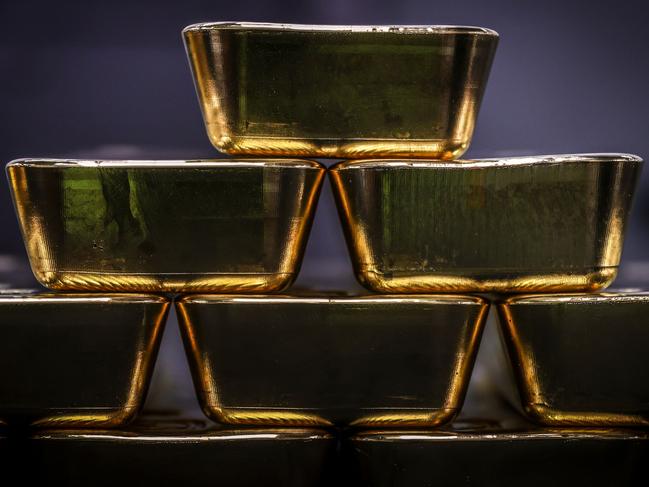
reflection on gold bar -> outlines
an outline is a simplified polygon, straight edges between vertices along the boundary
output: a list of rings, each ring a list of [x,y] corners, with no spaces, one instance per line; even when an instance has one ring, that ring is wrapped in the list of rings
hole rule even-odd
[[[429,485],[498,487],[587,485],[593,487],[649,485],[649,475],[645,460],[649,457],[649,435],[643,432],[630,430],[574,429],[524,429],[511,431],[488,423],[484,425],[477,424],[470,427],[427,431],[371,432],[359,434],[344,442],[343,451],[353,475],[350,485],[381,487],[405,487]]]
[[[216,292],[273,292],[289,286],[298,272],[325,169],[316,162],[296,160],[133,161],[17,160],[9,164],[7,170],[18,215],[33,271],[41,284],[53,289],[165,292],[193,291]]]
[[[0,420],[10,425],[29,425],[43,427],[111,427],[123,425],[133,417],[142,405],[155,360],[169,303],[165,298],[150,295],[50,294],[3,293],[0,297]]]
[[[222,423],[269,425],[372,426],[437,425],[451,420],[461,406],[475,357],[488,304],[480,298],[463,296],[381,296],[318,298],[314,297],[201,295],[184,297],[176,305],[198,396],[207,415]]]
[[[98,431],[44,431],[23,440],[11,451],[15,462],[20,468],[20,479],[27,485],[95,485],[110,486],[136,484],[142,487],[171,485],[194,486],[214,485],[232,487],[266,486],[273,487],[312,487],[334,485],[327,482],[335,459],[336,439],[326,432],[308,429],[225,429],[205,425],[202,421],[172,420],[162,418],[158,423],[139,422],[126,430]]]
[[[591,295],[549,295],[527,296],[508,299],[498,305],[502,333],[518,384],[524,410],[532,420],[546,425],[649,426],[649,367],[647,367],[649,299],[649,293],[603,293]]]
[[[414,292],[468,292],[593,291],[608,286],[616,276],[627,218],[642,162],[638,157],[624,154],[577,155],[526,157],[453,162],[382,160],[352,161],[339,164],[329,171],[356,273],[360,282],[371,290],[389,293]]]
[[[465,152],[470,142],[498,39],[497,33],[485,28],[450,26],[317,26],[245,23],[206,23],[187,27],[183,33],[208,134],[216,149],[231,154],[282,155],[343,158],[374,157],[423,157],[453,159]]]

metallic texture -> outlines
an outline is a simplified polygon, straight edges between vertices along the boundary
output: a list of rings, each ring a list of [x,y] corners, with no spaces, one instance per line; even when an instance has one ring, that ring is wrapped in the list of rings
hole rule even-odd
[[[649,436],[645,433],[631,430],[579,429],[528,429],[509,431],[492,424],[485,423],[468,427],[431,431],[376,432],[357,435],[345,441],[343,450],[348,462],[351,480],[348,484],[358,487],[405,487],[430,485],[495,487],[546,486],[572,487],[578,485],[596,487],[649,485],[649,472],[646,462],[649,457]]]
[[[498,40],[498,33],[484,28],[452,26],[328,26],[248,23],[206,23],[186,27],[183,34],[208,135],[216,149],[231,154],[280,155],[344,158],[373,157],[425,157],[454,160],[468,149]]]
[[[451,420],[461,408],[489,304],[480,298],[465,296],[380,296],[323,298],[276,296],[203,296],[186,296],[175,304],[199,399],[206,414],[217,421],[230,424],[349,426],[359,427],[421,425],[435,426]]]
[[[287,487],[315,487],[334,484],[325,484],[330,475],[329,469],[335,459],[336,439],[327,433],[316,430],[292,429],[221,429],[206,425],[198,421],[162,420],[156,423],[137,424],[127,430],[107,431],[44,431],[24,439],[10,438],[6,449],[12,460],[12,464],[2,465],[6,457],[0,458],[4,479],[14,467],[19,475],[14,476],[26,485],[105,486],[127,485],[150,486],[163,486],[167,485],[247,487],[252,486]],[[0,453],[3,448],[0,437]]]
[[[649,368],[646,363],[649,346],[649,293],[603,293],[591,295],[549,295],[527,296],[507,299],[498,305],[502,334],[519,388],[523,409],[532,420],[545,425],[640,426],[649,427]]]
[[[0,297],[0,420],[11,426],[64,427],[113,427],[123,425],[133,418],[143,403],[155,360],[169,304],[165,298],[151,295],[49,294],[15,294],[3,293]]]
[[[426,161],[373,160],[342,162],[329,171],[356,274],[361,284],[374,291],[389,293],[425,292],[472,292],[593,291],[608,286],[616,276],[628,214],[642,162],[638,157],[624,154],[587,154],[577,155],[525,157],[452,162]]]
[[[325,169],[315,161],[279,160],[139,161],[17,160],[6,167],[32,268],[38,280],[50,289],[163,292],[274,292],[289,286],[298,272]]]

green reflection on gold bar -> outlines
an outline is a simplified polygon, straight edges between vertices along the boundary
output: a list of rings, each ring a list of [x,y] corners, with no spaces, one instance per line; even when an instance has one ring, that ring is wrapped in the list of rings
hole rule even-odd
[[[43,285],[53,289],[173,292],[186,291],[231,292],[273,292],[287,287],[297,276],[325,169],[316,162],[296,160],[139,161],[104,161],[20,160],[9,163],[7,170],[23,234],[34,274]]]
[[[345,161],[329,171],[358,280],[371,290],[390,293],[415,292],[506,292],[597,290],[610,284],[617,274],[626,223],[642,160],[634,156],[621,154],[545,156],[450,162],[393,160]]]
[[[282,24],[262,24],[210,23],[190,26],[183,33],[208,134],[216,148],[230,154],[283,155],[345,158],[373,156],[456,158],[468,148],[498,40],[497,33],[484,28],[432,26],[411,27],[363,26],[306,26]]]
[[[181,328],[199,399],[206,414],[219,422],[239,424],[370,426],[437,425],[451,420],[461,407],[477,350],[488,305],[482,298],[462,296],[381,296],[322,298],[278,296],[250,296],[201,295],[184,297],[176,304]]]

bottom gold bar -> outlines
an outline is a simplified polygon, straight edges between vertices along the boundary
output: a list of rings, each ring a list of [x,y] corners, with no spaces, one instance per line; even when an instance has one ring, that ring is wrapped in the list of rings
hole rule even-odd
[[[647,363],[647,352],[649,348],[649,292],[609,292],[589,295],[567,294],[524,296],[507,299],[498,305],[502,335],[519,389],[522,408],[529,418],[541,424],[555,426],[602,426],[649,427],[649,367]]]
[[[174,485],[186,487],[212,485],[232,487],[257,486],[282,487],[317,487],[325,484],[333,473],[332,467],[336,450],[336,439],[325,432],[307,429],[221,429],[209,426],[203,421],[163,420],[156,422],[140,422],[127,430],[62,430],[44,431],[29,437],[0,439],[0,466],[5,477],[14,471],[24,485],[109,486],[136,485],[140,487]]]
[[[4,291],[0,296],[0,423],[10,427],[110,427],[121,426],[133,418],[143,404],[156,356],[169,303],[167,299],[155,295],[46,294]]]
[[[349,485],[377,487],[445,486],[516,487],[586,485],[590,487],[649,485],[649,469],[645,468],[649,455],[649,435],[643,432],[627,430],[567,429],[533,429],[508,431],[487,422],[469,427],[430,431],[370,432],[354,436],[345,442],[344,450],[351,481]]]
[[[201,295],[182,298],[177,304],[178,315],[199,399],[206,414],[217,421],[230,424],[347,426],[362,427],[436,426],[451,420],[460,409],[472,369],[488,305],[483,299],[469,296],[390,296],[330,297]]]

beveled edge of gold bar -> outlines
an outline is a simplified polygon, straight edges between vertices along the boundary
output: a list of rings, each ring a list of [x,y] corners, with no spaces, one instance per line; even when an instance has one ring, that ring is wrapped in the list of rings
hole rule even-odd
[[[105,292],[140,292],[179,293],[226,292],[230,290],[235,293],[278,292],[287,288],[293,283],[297,276],[297,272],[264,274],[260,273],[252,274],[241,273],[233,274],[189,274],[186,279],[180,279],[178,274],[168,274],[162,273],[152,276],[146,276],[141,274],[101,272],[94,273],[88,272],[64,272],[54,271],[42,272],[34,270],[34,275],[41,284],[50,289],[63,291],[67,290],[86,291],[92,289],[101,290]]]
[[[315,169],[323,171],[327,168],[317,161],[295,158],[241,158],[203,159],[173,160],[115,160],[39,158],[22,158],[13,160],[6,165],[7,170],[13,167],[46,167],[59,168],[63,167],[114,168],[143,169],[160,169],[171,168],[175,169],[218,168],[242,168]]]
[[[617,274],[617,267],[603,267],[588,273],[563,274],[559,273],[542,275],[525,275],[521,277],[505,279],[482,279],[459,276],[437,274],[433,275],[427,274],[420,275],[414,274],[402,276],[396,275],[387,276],[383,273],[366,267],[359,267],[355,272],[359,281],[365,286],[376,292],[393,293],[398,293],[403,291],[429,293],[442,292],[491,293],[518,293],[545,290],[546,292],[573,291],[595,292],[607,287],[614,281]]]
[[[588,440],[592,439],[603,440],[649,440],[649,432],[631,429],[613,428],[545,428],[530,426],[529,428],[509,430],[502,428],[487,428],[483,430],[456,430],[452,428],[431,431],[422,429],[398,431],[394,430],[383,431],[379,430],[372,430],[356,432],[352,437],[350,441],[371,442],[414,441],[431,441],[435,442],[458,441],[481,441],[490,442],[496,440],[506,441],[519,440]]]
[[[120,442],[124,441],[135,442],[160,442],[170,443],[193,442],[199,439],[206,441],[226,441],[259,440],[332,440],[336,437],[325,430],[310,428],[276,428],[271,427],[245,428],[240,429],[234,428],[212,428],[194,429],[187,432],[173,431],[168,432],[134,427],[126,431],[120,430],[107,430],[89,431],[72,429],[66,430],[41,431],[34,434],[31,438],[37,440],[79,440]]]
[[[577,153],[573,154],[566,154],[523,156],[444,161],[435,159],[404,160],[400,159],[357,159],[339,162],[328,169],[333,172],[351,169],[381,169],[392,168],[396,169],[407,168],[419,169],[434,168],[448,168],[452,167],[465,169],[470,168],[489,168],[538,165],[542,164],[549,165],[569,163],[596,163],[615,162],[644,163],[643,159],[637,155],[624,153]]]
[[[503,299],[496,303],[500,305],[520,305],[553,304],[568,303],[573,304],[606,302],[611,303],[642,302],[649,302],[649,290],[632,289],[627,291],[614,289],[608,291],[591,294],[573,293],[537,294],[528,294],[508,297]]]
[[[139,304],[166,304],[170,303],[170,299],[160,295],[152,294],[128,293],[130,294],[105,293],[60,293],[44,292],[25,290],[18,290],[13,293],[10,289],[0,293],[0,304],[5,303],[54,303],[61,304],[90,303],[97,304],[116,303]]]
[[[453,25],[334,25],[279,23],[251,22],[220,21],[218,22],[206,22],[193,24],[184,28],[182,33],[227,30],[250,31],[289,31],[313,33],[329,32],[350,33],[386,33],[406,35],[418,34],[435,35],[455,35],[459,34],[482,35],[493,37],[500,36],[496,31],[484,27]]]
[[[410,294],[376,295],[343,296],[337,295],[319,297],[294,295],[264,295],[206,294],[182,294],[175,304],[250,303],[262,304],[267,303],[307,303],[320,304],[379,303],[401,303],[450,304],[473,305],[485,306],[489,301],[479,296],[467,295],[439,294]]]

